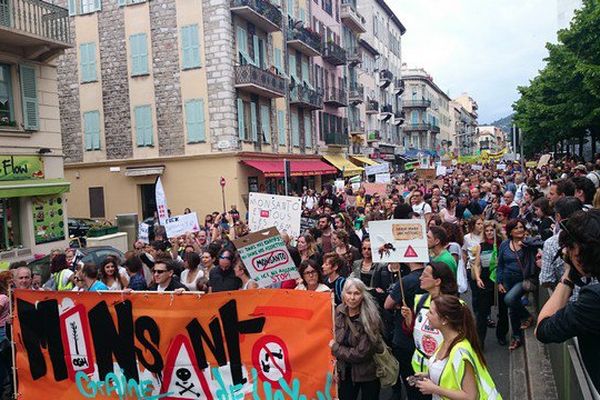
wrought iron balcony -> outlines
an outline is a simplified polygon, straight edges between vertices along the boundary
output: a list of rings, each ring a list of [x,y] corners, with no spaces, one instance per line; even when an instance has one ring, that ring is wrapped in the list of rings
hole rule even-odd
[[[405,84],[403,80],[401,79],[395,79],[393,89],[395,94],[397,95],[401,95],[405,90]]]
[[[415,124],[408,124],[403,127],[404,132],[415,131],[427,131],[431,129],[431,124],[427,123],[417,123]]]
[[[0,0],[0,47],[7,48],[21,48],[23,56],[30,60],[38,60],[43,61],[57,54],[71,46],[69,31],[69,18],[67,9],[39,0]]]
[[[369,114],[374,114],[379,113],[379,102],[375,100],[372,100],[368,99],[366,106],[366,113]]]
[[[355,135],[364,134],[365,132],[365,124],[363,121],[357,120],[349,120],[349,132],[351,135]]]
[[[341,132],[325,132],[324,136],[326,145],[344,147],[349,146],[349,138],[345,129]]]
[[[282,14],[280,9],[266,0],[231,0],[231,12],[251,22],[265,32],[271,32],[280,31],[282,28]]]
[[[349,102],[353,105],[361,104],[364,100],[364,86],[361,84],[355,83],[350,85],[349,98],[348,97]]]
[[[403,104],[403,108],[428,108],[432,105],[430,100],[421,99],[423,100],[407,100],[403,101],[402,106]]]
[[[341,16],[342,22],[346,24],[350,29],[356,33],[366,33],[366,21],[364,17],[358,13],[353,4],[349,1],[343,0],[341,7]]]
[[[381,108],[380,113],[393,114],[393,108],[391,104],[383,104]]]
[[[393,76],[392,72],[386,69],[385,70],[381,70],[379,73],[379,86],[382,88],[387,88],[391,83],[394,77]]]
[[[361,63],[362,61],[362,48],[361,48],[357,46],[355,47],[350,47],[347,51],[347,61],[349,65],[351,67]]]
[[[333,87],[326,88],[325,94],[324,103],[331,106],[338,107],[348,107],[348,98],[347,93],[345,90]]]
[[[431,124],[431,125],[430,129],[432,133],[440,133],[440,127],[437,125]]]
[[[393,124],[396,126],[402,125],[405,121],[405,115],[404,111],[398,111],[394,113],[394,115]]]
[[[269,71],[261,69],[249,64],[248,65],[235,66],[235,88],[269,98],[277,98],[285,96],[287,88],[287,80]]]
[[[304,109],[313,110],[323,109],[323,97],[316,91],[306,86],[302,85],[296,85],[290,89],[290,105],[294,105]]]
[[[381,140],[381,135],[379,130],[371,130],[373,131],[369,131],[367,135],[367,142],[372,142]]]
[[[333,65],[337,66],[346,64],[347,62],[346,54],[346,50],[333,41],[330,41],[323,43],[323,47],[322,58],[326,61]]]
[[[320,56],[322,51],[321,37],[319,34],[302,26],[298,26],[299,22],[296,22],[290,19],[287,35],[287,44],[291,47],[310,57]]]

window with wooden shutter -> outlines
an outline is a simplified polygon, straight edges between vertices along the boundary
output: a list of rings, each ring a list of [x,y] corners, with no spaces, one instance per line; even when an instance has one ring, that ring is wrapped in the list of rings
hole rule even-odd
[[[237,102],[238,126],[238,135],[241,140],[246,140],[245,127],[244,108],[244,104],[242,99],[238,97]]]
[[[264,143],[270,143],[271,139],[270,113],[269,105],[261,105],[260,108],[262,139]]]
[[[237,30],[237,46],[240,59],[239,61],[241,65],[252,64],[255,62],[250,58],[248,48],[248,38],[247,31],[238,25]]]
[[[279,144],[279,145],[284,146],[286,143],[286,133],[285,118],[284,111],[277,111],[278,128]]]
[[[258,131],[257,110],[257,105],[255,102],[251,102],[250,105],[251,127],[252,139],[255,143],[258,139]]]
[[[304,117],[304,121],[305,141],[305,147],[309,148],[312,147],[312,128],[310,115],[305,115]]]
[[[85,149],[87,151],[100,150],[100,116],[99,111],[92,111],[83,113],[84,125]]]
[[[200,47],[198,24],[183,26],[181,29],[182,62],[183,69],[197,68],[201,66]]]
[[[39,130],[39,116],[38,99],[36,75],[35,68],[21,64],[20,69],[21,90],[22,98],[22,103],[24,119],[24,126],[26,130]]]
[[[276,69],[278,74],[280,74],[280,75],[284,73],[284,69],[282,67],[282,53],[281,49],[277,48],[274,48],[274,65]]]
[[[138,147],[151,146],[153,145],[153,128],[151,106],[149,105],[135,107],[135,111],[136,137]]]
[[[197,143],[205,141],[205,124],[204,103],[203,99],[195,99],[186,101],[185,108],[186,125],[188,138],[188,143]]]
[[[131,76],[147,75],[149,73],[148,66],[148,56],[147,37],[146,33],[138,33],[130,36],[130,43],[131,65]]]
[[[292,112],[291,123],[292,121],[292,145],[298,147],[300,143],[299,142],[299,132],[300,128],[299,124],[300,124],[298,115],[296,112]]]
[[[97,80],[96,69],[96,45],[93,41],[89,43],[84,43],[80,45],[80,61],[81,79],[82,83],[95,81]]]

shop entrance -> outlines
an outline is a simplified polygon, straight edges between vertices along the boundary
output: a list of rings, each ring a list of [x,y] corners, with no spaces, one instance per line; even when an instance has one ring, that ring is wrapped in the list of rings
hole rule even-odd
[[[19,198],[6,198],[4,199],[0,198],[0,250],[7,250],[21,245],[21,236],[19,218]]]
[[[142,211],[142,215],[143,219],[154,217],[155,212],[157,211],[155,193],[155,183],[151,184],[144,184],[140,185],[141,195]]]

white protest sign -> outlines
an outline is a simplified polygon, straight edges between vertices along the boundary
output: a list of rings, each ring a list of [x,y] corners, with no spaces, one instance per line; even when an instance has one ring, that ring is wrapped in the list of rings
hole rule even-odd
[[[389,173],[389,163],[382,163],[377,165],[367,166],[365,167],[365,171],[367,176],[385,173]]]
[[[429,254],[428,250],[426,228],[424,219],[412,219],[410,220],[398,220],[370,221],[368,225],[371,242],[373,262],[429,262]]]
[[[138,224],[138,240],[144,243],[149,243],[149,225],[143,222]]]
[[[359,181],[358,183],[352,183],[351,185],[353,192],[354,192],[358,191],[361,185]]]
[[[438,165],[436,168],[436,176],[445,176],[447,173],[447,167],[442,165]]]
[[[344,180],[335,180],[334,183],[336,190],[343,190],[345,185],[345,184]]]
[[[248,270],[250,277],[258,283],[259,287],[266,287],[276,283],[299,278],[299,274],[285,244],[282,239],[276,227],[271,227],[247,235],[233,241],[247,270]]]
[[[499,170],[505,170],[506,168],[506,164],[504,163],[500,163],[496,165],[496,169]]]
[[[198,220],[196,212],[192,212],[192,213],[180,215],[173,217],[165,219],[165,227],[167,235],[170,238],[178,237],[187,233],[196,232],[200,231],[199,227]]]
[[[376,174],[375,177],[375,182],[378,183],[389,183],[391,180],[391,174],[389,173],[382,173],[380,174]]]
[[[472,170],[478,171],[482,171],[483,167],[480,165],[474,164],[471,166]]]
[[[158,177],[155,186],[155,198],[158,216],[160,224],[163,225],[165,224],[165,221],[168,217],[168,208],[165,194],[161,179],[162,178]]]
[[[274,195],[250,192],[249,197],[249,227],[252,232],[275,226],[281,232],[285,232],[294,237],[299,237],[300,233],[300,221],[302,209],[301,204],[301,198],[297,197]]]

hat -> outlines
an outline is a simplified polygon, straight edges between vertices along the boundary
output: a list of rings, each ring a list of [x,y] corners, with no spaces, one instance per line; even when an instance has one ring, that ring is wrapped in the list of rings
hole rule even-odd
[[[498,212],[505,215],[505,216],[509,216],[511,212],[511,208],[509,206],[505,205],[501,205],[497,210],[497,212]]]
[[[582,164],[580,164],[575,167],[575,170],[579,170],[583,172],[587,172],[587,168]]]

